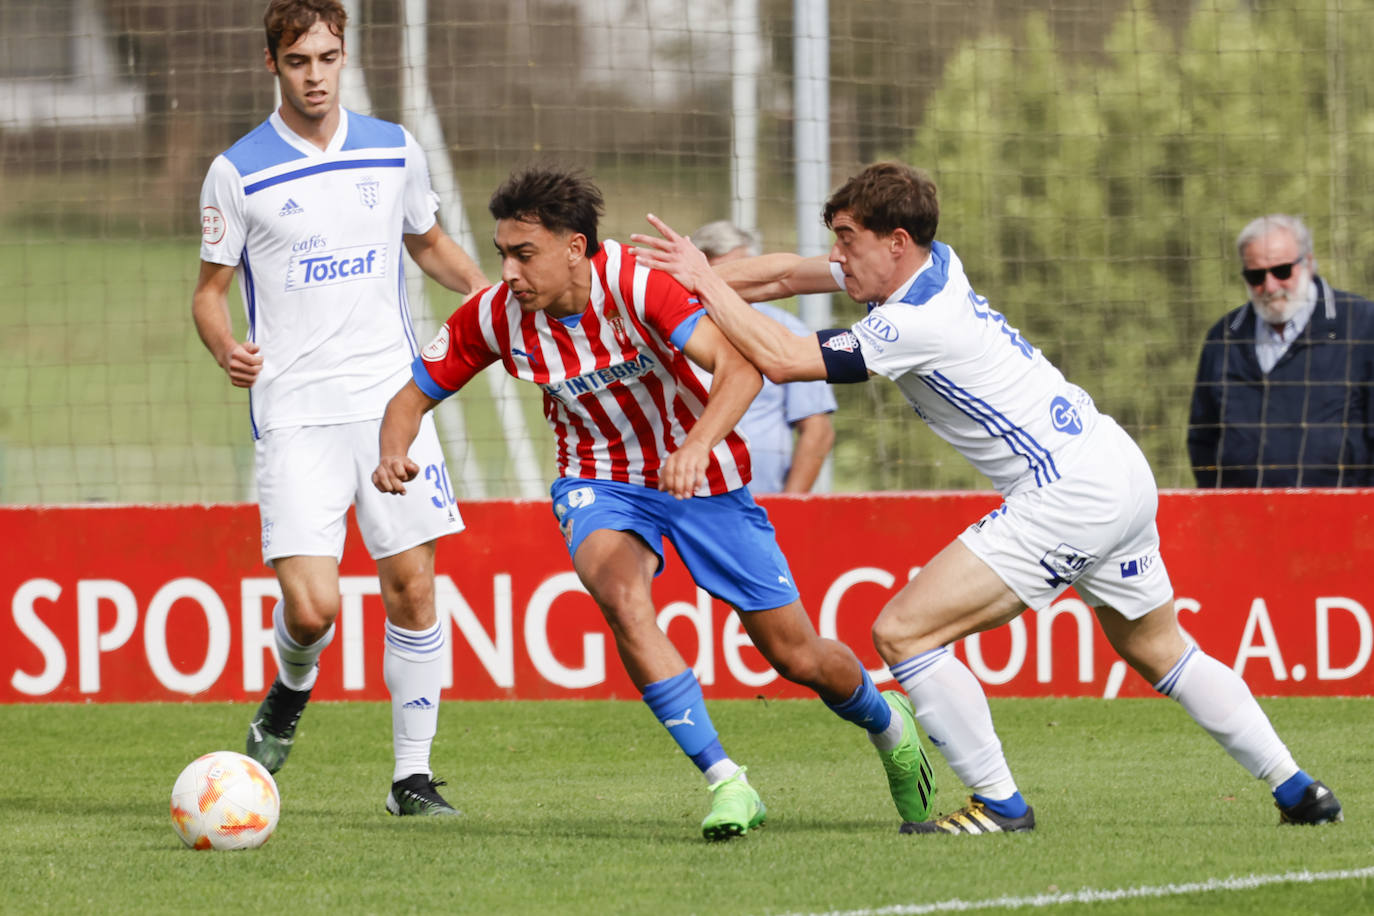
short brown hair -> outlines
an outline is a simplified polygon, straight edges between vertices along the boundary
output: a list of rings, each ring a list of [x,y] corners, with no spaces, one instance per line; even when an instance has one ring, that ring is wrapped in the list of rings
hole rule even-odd
[[[842,211],[847,211],[858,224],[880,236],[889,236],[898,228],[904,229],[917,244],[927,247],[932,243],[938,226],[939,212],[936,186],[927,173],[898,162],[881,162],[869,166],[851,178],[830,197],[826,204],[823,215],[826,226],[831,227],[834,218]]]
[[[277,59],[278,48],[283,45],[289,47],[314,26],[317,21],[324,21],[332,33],[342,41],[348,15],[339,0],[270,0],[263,18],[268,50],[273,60]]]
[[[580,170],[568,166],[552,164],[531,166],[513,172],[491,196],[488,209],[495,220],[512,219],[529,222],[537,222],[554,234],[579,233],[587,238],[587,256],[593,256],[599,251],[598,230],[599,218],[604,211],[604,200],[597,186]]]

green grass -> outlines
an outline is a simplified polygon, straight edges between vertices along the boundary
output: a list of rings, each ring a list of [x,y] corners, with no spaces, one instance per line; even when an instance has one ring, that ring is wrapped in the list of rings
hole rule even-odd
[[[251,707],[241,704],[8,706],[0,709],[0,910],[61,912],[216,911],[735,914],[850,911],[1133,887],[1157,887],[1231,877],[1367,868],[1374,860],[1374,788],[1369,775],[1368,736],[1374,726],[1374,700],[1283,699],[1264,704],[1300,762],[1336,789],[1347,809],[1346,823],[1320,828],[1279,828],[1266,787],[1248,777],[1168,701],[995,700],[1004,746],[1040,824],[1032,835],[976,838],[900,837],[877,759],[862,737],[813,701],[717,701],[711,711],[728,749],[749,771],[770,809],[768,826],[730,844],[707,845],[697,831],[708,800],[701,780],[641,705],[633,702],[445,703],[433,761],[447,797],[465,812],[463,819],[419,822],[388,817],[381,806],[390,776],[389,707],[380,703],[315,704],[304,717],[295,754],[279,776],[284,811],[276,834],[262,850],[201,854],[183,848],[171,829],[166,800],[178,771],[200,752],[240,746]],[[1107,903],[1055,905],[1055,913],[1354,913],[1374,910],[1374,882],[1350,879]],[[962,791],[936,754],[939,810],[962,804]]]

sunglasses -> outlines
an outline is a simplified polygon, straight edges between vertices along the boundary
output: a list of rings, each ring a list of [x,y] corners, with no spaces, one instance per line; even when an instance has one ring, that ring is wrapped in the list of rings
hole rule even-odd
[[[1254,288],[1260,286],[1265,282],[1266,274],[1272,273],[1277,280],[1284,281],[1290,278],[1295,267],[1303,262],[1304,258],[1300,258],[1291,263],[1280,264],[1265,268],[1248,268],[1242,269],[1241,273],[1246,283]]]

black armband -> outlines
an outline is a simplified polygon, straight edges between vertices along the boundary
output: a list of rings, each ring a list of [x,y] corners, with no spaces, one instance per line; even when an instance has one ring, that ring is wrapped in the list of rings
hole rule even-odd
[[[826,369],[827,381],[831,383],[847,383],[866,382],[870,376],[862,354],[857,336],[849,329],[825,329],[817,332],[822,358]]]

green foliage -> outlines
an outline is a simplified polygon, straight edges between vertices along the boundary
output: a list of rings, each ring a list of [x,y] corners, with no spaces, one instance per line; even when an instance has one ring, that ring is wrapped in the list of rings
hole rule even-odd
[[[318,703],[305,714],[291,760],[276,778],[284,801],[278,831],[261,850],[226,853],[188,851],[174,835],[168,814],[169,790],[180,768],[204,751],[240,747],[253,704],[32,705],[0,707],[0,887],[0,908],[7,912],[172,913],[284,909],[292,913],[716,913],[908,912],[937,903],[1189,883],[1234,877],[1367,868],[1374,829],[1365,736],[1374,725],[1374,700],[1294,699],[1264,701],[1275,725],[1306,766],[1336,789],[1349,820],[1333,827],[1280,829],[1264,783],[1251,779],[1168,700],[993,700],[1005,749],[1040,825],[1032,835],[977,838],[901,837],[879,762],[863,736],[815,701],[715,701],[711,713],[731,754],[744,764],[770,809],[767,827],[729,844],[706,844],[697,829],[708,803],[703,781],[639,702],[445,702],[432,763],[463,818],[442,821],[389,818],[382,807],[391,773],[389,703]],[[1348,879],[1118,901],[1111,912],[1368,913],[1374,905],[1374,881]],[[963,792],[937,753],[933,755],[941,812],[964,804]]]
[[[995,33],[968,43],[952,59],[904,158],[930,171],[940,187],[944,213],[939,237],[958,251],[975,288],[1127,428],[1145,448],[1164,486],[1192,485],[1183,448],[1191,385],[1202,336],[1222,314],[1246,301],[1233,240],[1248,220],[1273,211],[1299,213],[1313,230],[1321,273],[1336,286],[1367,293],[1374,282],[1374,267],[1365,256],[1373,241],[1374,117],[1365,103],[1364,59],[1374,40],[1374,18],[1329,8],[1220,0],[1197,7],[1179,35],[1159,23],[1143,6],[1122,13],[1099,60],[1064,53],[1041,15],[1028,15],[1013,37]],[[868,482],[874,487],[931,487],[925,467],[945,449],[930,436],[919,436],[898,471]],[[901,409],[898,392],[886,385],[878,413]],[[862,456],[853,456],[845,471],[863,474]],[[970,470],[964,486],[983,486]]]

